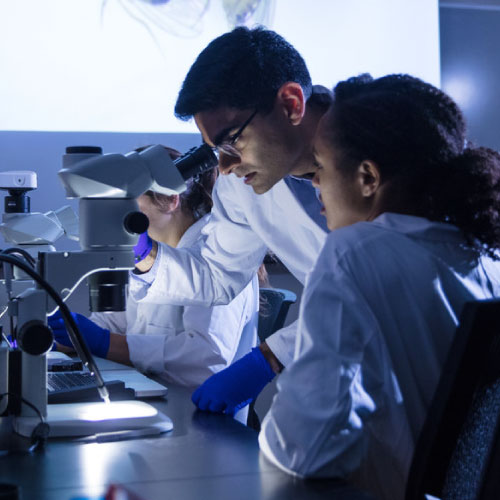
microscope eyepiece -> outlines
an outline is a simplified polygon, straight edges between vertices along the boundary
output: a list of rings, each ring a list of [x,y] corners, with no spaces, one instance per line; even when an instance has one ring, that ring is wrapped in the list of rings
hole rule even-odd
[[[201,144],[203,145],[188,150],[185,154],[178,158],[173,162],[180,173],[184,180],[188,180],[218,165],[218,159],[213,149],[208,144]]]

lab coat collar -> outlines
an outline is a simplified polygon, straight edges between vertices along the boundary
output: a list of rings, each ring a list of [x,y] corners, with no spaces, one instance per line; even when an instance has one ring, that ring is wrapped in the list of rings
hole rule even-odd
[[[393,230],[406,235],[428,240],[463,241],[463,235],[460,229],[456,226],[452,224],[432,221],[428,219],[421,217],[390,212],[386,212],[374,219],[372,223],[388,229]]]
[[[282,200],[281,203],[284,206],[290,207],[290,212],[293,213],[296,219],[296,223],[305,227],[309,228],[316,233],[316,236],[319,240],[324,239],[327,233],[322,229],[306,211],[283,178],[273,187],[271,191],[275,195],[277,199]]]
[[[211,214],[207,213],[188,228],[182,236],[178,243],[177,248],[193,246],[199,238],[200,233],[202,229],[206,224]]]

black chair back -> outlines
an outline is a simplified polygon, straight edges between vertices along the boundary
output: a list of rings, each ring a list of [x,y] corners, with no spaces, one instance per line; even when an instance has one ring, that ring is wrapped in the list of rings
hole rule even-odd
[[[260,293],[261,303],[259,315],[258,330],[259,339],[262,343],[274,332],[283,327],[290,305],[296,302],[296,295],[289,290],[273,288],[261,288]]]
[[[406,500],[424,500],[427,494],[446,500],[492,500],[500,497],[500,449],[498,445],[500,406],[500,299],[469,302],[465,305],[458,328],[429,411],[417,443],[409,475],[406,492]]]

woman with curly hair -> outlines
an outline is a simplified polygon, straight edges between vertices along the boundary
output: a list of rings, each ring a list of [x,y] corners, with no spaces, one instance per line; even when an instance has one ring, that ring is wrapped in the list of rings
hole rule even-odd
[[[407,75],[391,75],[376,79],[363,75],[337,84],[333,103],[319,124],[314,145],[317,170],[313,181],[320,190],[330,234],[309,279],[302,299],[295,359],[280,377],[279,391],[263,423],[259,441],[264,454],[278,466],[297,476],[344,476],[383,499],[403,499],[409,465],[465,301],[500,297],[500,155],[491,149],[474,147],[466,142],[464,118],[458,107],[446,94],[431,85]]]
[[[134,365],[138,370],[160,376],[164,381],[189,386],[197,386],[212,374],[221,370],[251,350],[257,343],[257,333],[259,289],[256,275],[250,282],[229,304],[209,307],[179,304],[151,303],[144,300],[148,294],[152,280],[151,273],[141,271],[143,260],[139,260],[130,276],[126,312],[94,313],[90,319],[76,313],[75,318],[91,350],[95,355],[122,363]],[[214,168],[189,181],[184,193],[167,196],[149,190],[138,198],[139,209],[149,217],[149,238],[180,249],[200,245],[204,237],[202,231],[209,219],[212,206],[212,190],[218,173]],[[63,320],[57,314],[48,319],[57,342],[65,346],[71,346]],[[166,147],[172,159],[179,157],[180,152]],[[137,259],[145,259],[146,251]],[[246,416],[239,415],[244,422]]]

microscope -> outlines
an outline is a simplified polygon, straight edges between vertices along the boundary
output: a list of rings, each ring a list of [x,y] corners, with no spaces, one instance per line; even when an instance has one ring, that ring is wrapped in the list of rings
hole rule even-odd
[[[103,400],[109,402],[109,394],[93,358],[64,300],[82,280],[89,278],[91,311],[124,310],[128,272],[134,267],[135,259],[133,248],[140,234],[147,230],[149,220],[138,209],[136,198],[148,190],[169,195],[185,191],[187,180],[216,165],[218,161],[212,149],[205,144],[172,161],[166,148],[160,145],[151,146],[139,152],[134,151],[126,154],[103,154],[100,148],[87,146],[69,147],[63,157],[63,166],[58,175],[65,189],[67,198],[79,198],[79,239],[81,250],[73,252],[40,251],[37,255],[36,270],[12,255],[0,254],[1,260],[21,269],[36,285],[9,299],[8,312],[15,322],[14,331],[10,332],[17,345],[9,351],[8,362],[0,361],[0,391],[3,380],[8,379],[8,415],[14,415],[14,428],[20,435],[31,436],[40,419],[47,421],[50,427],[49,436],[82,435],[96,433],[95,422],[103,424],[103,420],[89,416],[89,405],[100,405],[109,414],[123,414],[123,408],[114,409],[104,403],[78,403],[47,406],[47,367],[46,354],[53,344],[53,336],[45,318],[59,308],[66,323],[69,336],[82,363],[94,374],[97,388]],[[106,420],[105,430],[117,429],[124,430],[137,425],[137,419],[117,418]],[[135,400],[135,410],[142,416],[151,415],[154,408]],[[117,425],[113,427],[109,423],[112,419]]]
[[[32,212],[30,200],[28,193],[37,188],[37,173],[32,171],[6,171],[0,173],[0,189],[9,192],[4,201],[4,211],[0,225],[0,232],[7,246],[2,252],[14,255],[21,255],[34,265],[38,252],[46,252],[55,251],[54,243],[65,234],[70,239],[78,239],[78,219],[71,206],[64,206],[57,210],[44,213]],[[2,291],[0,298],[0,318],[4,317],[7,310],[7,303],[12,296],[18,295],[35,284],[27,274],[18,267],[11,268],[7,266],[3,269],[8,275],[0,277],[0,284]],[[0,341],[0,367],[6,366],[8,359],[8,350],[6,344]],[[0,373],[0,394],[5,394],[8,390],[6,373]],[[4,397],[0,402],[0,415],[6,410],[8,398]],[[14,329],[11,321],[10,330]]]
[[[37,188],[37,174],[32,171],[9,171],[0,173],[0,189],[9,192],[4,201],[4,211],[0,228],[0,232],[6,242],[25,249],[34,257],[41,251],[54,251],[54,242],[64,235],[73,240],[78,239],[78,219],[72,208],[68,206],[64,206],[57,210],[44,213],[31,212],[31,201],[28,193]]]
[[[13,254],[22,254],[33,264],[39,252],[55,251],[54,243],[65,234],[69,239],[78,240],[78,219],[71,206],[64,206],[57,210],[44,213],[31,212],[31,201],[28,193],[37,188],[37,176],[35,171],[7,171],[0,173],[0,189],[8,192],[4,199],[4,211],[0,225],[0,233],[8,247],[1,251]],[[26,275],[17,266],[13,271],[15,279],[12,283],[17,293],[27,288],[31,282]],[[6,305],[0,299],[0,307]]]

